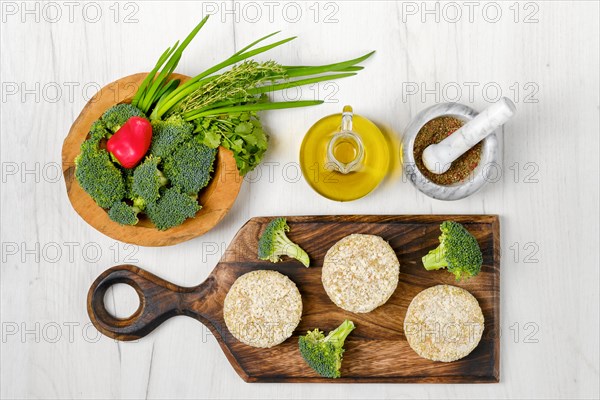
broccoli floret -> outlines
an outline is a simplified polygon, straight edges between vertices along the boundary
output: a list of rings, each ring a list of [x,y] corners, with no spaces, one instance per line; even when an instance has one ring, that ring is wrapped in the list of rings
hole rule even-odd
[[[217,150],[209,147],[201,143],[196,137],[183,143],[168,157],[164,161],[164,175],[171,181],[172,185],[179,187],[183,193],[197,193],[209,183]]]
[[[148,156],[145,161],[135,168],[133,175],[132,188],[133,199],[139,198],[146,204],[154,202],[160,197],[159,189],[167,184],[168,180],[158,168],[160,158]]]
[[[159,198],[156,202],[147,204],[145,211],[147,215],[154,224],[159,230],[165,230],[183,223],[188,218],[194,217],[201,207],[197,202],[196,198],[189,195],[181,193],[177,188],[173,187],[164,190]]]
[[[133,175],[134,169],[121,169],[123,178],[125,182],[125,196],[123,196],[127,199],[134,200],[136,197],[133,192]]]
[[[274,219],[267,225],[258,242],[258,257],[263,260],[267,260],[275,263],[280,261],[280,256],[285,255],[295,259],[301,262],[308,268],[310,263],[308,254],[299,246],[293,242],[285,234],[290,230],[285,218],[280,217]]]
[[[119,130],[120,127],[130,118],[135,116],[139,117],[146,118],[146,115],[140,110],[136,107],[130,104],[122,103],[124,104],[118,104],[110,108],[102,115],[101,119],[107,129],[113,132],[113,133]]]
[[[109,209],[108,214],[111,220],[123,225],[136,225],[139,221],[137,214],[142,210],[135,206],[131,206],[126,203],[122,201],[118,201]]]
[[[423,265],[428,270],[437,270],[442,268],[446,268],[455,275],[457,281],[464,277],[476,276],[480,272],[483,261],[481,250],[475,237],[462,225],[453,221],[444,221],[440,227],[442,233],[439,238],[440,244],[436,249],[430,251],[427,255],[422,258]]]
[[[353,322],[349,320],[345,320],[339,327],[332,331],[326,336],[318,328],[313,331],[308,331],[306,335],[299,338],[299,349],[302,356],[309,366],[321,376],[329,378],[338,378],[341,376],[340,371],[342,364],[344,350],[343,346],[346,338],[355,327]]]
[[[92,125],[89,132],[90,138],[93,142],[98,143],[103,139],[107,138],[110,136],[110,132],[109,132],[104,124],[101,120],[96,120]]]
[[[109,208],[117,201],[121,200],[125,195],[126,190],[124,179],[119,168],[114,165],[110,158],[109,153],[105,150],[100,148],[97,140],[90,138],[81,144],[81,152],[75,159],[75,177],[80,185],[92,198],[101,208]]]
[[[176,114],[164,120],[152,121],[153,136],[150,149],[150,153],[155,156],[164,158],[168,156],[182,143],[191,139],[194,127],[191,123],[184,121],[180,115]]]

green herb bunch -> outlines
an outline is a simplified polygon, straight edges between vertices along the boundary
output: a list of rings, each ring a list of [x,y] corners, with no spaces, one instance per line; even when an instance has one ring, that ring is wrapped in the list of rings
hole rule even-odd
[[[371,56],[373,52],[352,60],[320,66],[285,66],[273,61],[258,62],[250,58],[296,39],[292,37],[258,47],[260,43],[274,36],[277,32],[265,36],[246,46],[225,60],[207,69],[183,83],[172,77],[183,52],[207,21],[206,16],[184,40],[165,50],[138,89],[130,104],[119,104],[106,111],[104,115],[91,126],[89,139],[81,145],[81,153],[76,160],[76,177],[82,188],[103,208],[107,209],[110,218],[124,225],[136,225],[139,221],[139,213],[145,213],[158,229],[164,230],[179,225],[196,214],[201,207],[197,200],[200,191],[209,184],[218,147],[222,146],[233,153],[240,174],[244,175],[253,170],[261,161],[268,147],[268,136],[262,127],[258,113],[268,110],[320,105],[322,100],[271,102],[267,93],[294,87],[353,76],[364,67],[356,66]],[[132,169],[122,168],[101,143],[112,136],[131,116],[148,118],[152,126],[152,142],[144,160]]]

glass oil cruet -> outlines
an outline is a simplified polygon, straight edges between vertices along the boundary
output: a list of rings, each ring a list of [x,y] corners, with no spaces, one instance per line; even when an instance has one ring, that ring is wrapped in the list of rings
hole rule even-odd
[[[300,152],[300,162],[303,174],[306,180],[315,191],[327,198],[339,201],[350,201],[363,197],[375,189],[387,174],[390,160],[390,154],[387,140],[377,126],[367,119],[359,115],[354,114],[352,107],[346,105],[342,113],[327,116],[316,122],[309,130],[303,140]]]
[[[345,106],[343,110],[342,117],[341,130],[333,135],[329,141],[327,147],[327,161],[324,168],[333,171],[337,171],[343,174],[347,174],[351,172],[360,170],[362,162],[364,158],[364,147],[359,135],[352,131],[352,125],[353,115],[351,106]]]

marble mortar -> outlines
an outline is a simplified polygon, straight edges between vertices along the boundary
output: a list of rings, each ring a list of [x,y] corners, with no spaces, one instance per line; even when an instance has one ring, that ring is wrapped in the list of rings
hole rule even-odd
[[[426,178],[416,165],[413,150],[415,138],[420,130],[426,123],[435,118],[445,116],[451,116],[461,120],[466,123],[478,115],[477,111],[465,105],[457,103],[442,103],[430,107],[418,113],[409,124],[405,130],[402,142],[403,169],[406,176],[418,190],[430,197],[441,200],[459,200],[479,191],[498,171],[496,160],[498,151],[498,141],[495,132],[486,137],[483,141],[480,163],[468,178],[463,181],[450,185],[439,185]]]

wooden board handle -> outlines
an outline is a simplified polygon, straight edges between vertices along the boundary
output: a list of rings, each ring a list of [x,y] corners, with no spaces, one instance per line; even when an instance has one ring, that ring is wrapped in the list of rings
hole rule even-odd
[[[91,286],[88,293],[88,313],[93,324],[100,332],[112,338],[125,341],[138,339],[148,334],[168,318],[178,315],[189,315],[195,312],[190,309],[193,300],[192,296],[198,288],[181,287],[164,280],[151,273],[132,265],[120,265],[108,269],[97,278]],[[137,310],[130,316],[126,318],[116,318],[107,311],[104,301],[105,294],[109,287],[119,283],[128,284],[136,290],[140,300],[140,304]]]

